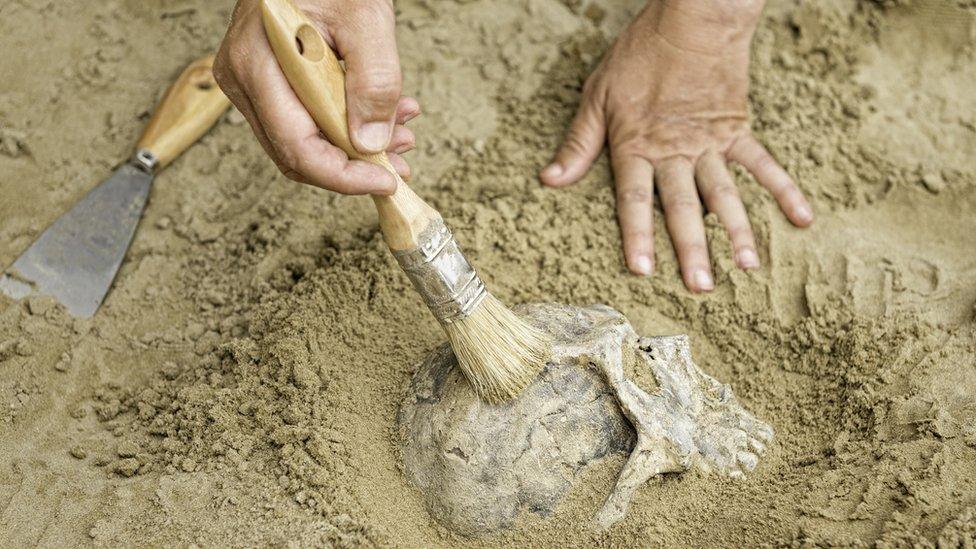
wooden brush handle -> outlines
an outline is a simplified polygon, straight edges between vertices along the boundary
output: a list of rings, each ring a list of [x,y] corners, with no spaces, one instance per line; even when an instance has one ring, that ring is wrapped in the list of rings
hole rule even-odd
[[[440,214],[414,193],[397,174],[385,153],[365,155],[357,151],[351,141],[348,129],[344,70],[335,54],[307,16],[289,0],[262,0],[262,13],[265,30],[273,51],[282,70],[294,91],[329,141],[343,150],[352,158],[364,160],[383,167],[397,179],[397,191],[391,196],[373,196],[385,242],[395,251],[418,247],[421,233],[433,221],[441,219]]]
[[[170,87],[155,111],[136,147],[150,151],[157,158],[159,168],[166,166],[206,133],[226,110],[230,106],[230,102],[219,88],[212,74],[212,67],[214,56],[210,55],[199,59],[190,64]]]

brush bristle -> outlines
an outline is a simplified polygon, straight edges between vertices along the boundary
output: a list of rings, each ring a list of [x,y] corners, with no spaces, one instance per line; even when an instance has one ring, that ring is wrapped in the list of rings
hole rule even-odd
[[[463,372],[481,399],[492,404],[499,403],[517,396],[541,371],[549,357],[550,349],[550,338],[544,332],[528,324],[502,303],[489,294],[470,316],[445,325],[445,330]]]

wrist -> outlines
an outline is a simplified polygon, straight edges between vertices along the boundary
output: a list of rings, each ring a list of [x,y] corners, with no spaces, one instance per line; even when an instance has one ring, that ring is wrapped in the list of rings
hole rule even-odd
[[[723,53],[738,46],[747,49],[760,19],[765,0],[661,0],[656,2],[652,0],[648,5],[645,15],[652,18],[655,22],[654,30],[668,41],[679,48],[706,54],[714,54]]]

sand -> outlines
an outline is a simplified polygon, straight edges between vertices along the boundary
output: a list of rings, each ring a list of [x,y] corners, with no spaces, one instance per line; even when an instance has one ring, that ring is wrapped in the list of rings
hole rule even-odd
[[[434,524],[402,474],[393,428],[397,408],[416,365],[444,337],[383,245],[369,199],[336,196],[287,181],[276,172],[235,112],[157,179],[151,201],[114,290],[95,319],[73,321],[47,299],[0,303],[0,546],[65,546],[534,546],[667,544],[677,546],[962,546],[976,539],[976,215],[976,46],[976,10],[969,0],[770,3],[755,41],[750,101],[756,130],[812,199],[819,218],[810,230],[793,229],[766,194],[740,170],[736,174],[759,239],[763,269],[749,275],[734,269],[727,239],[713,215],[707,222],[718,282],[713,294],[694,297],[683,288],[660,215],[657,219],[658,276],[635,279],[624,270],[606,159],[570,190],[542,189],[535,178],[573,115],[581,80],[640,2],[601,0],[507,0],[503,2],[403,0],[397,4],[406,90],[420,99],[426,113],[414,123],[419,150],[409,155],[418,192],[441,210],[494,293],[507,302],[605,303],[625,313],[641,334],[690,334],[700,368],[731,386],[746,408],[773,425],[778,435],[757,470],[744,482],[692,474],[665,476],[640,489],[625,520],[603,534],[586,526],[613,483],[620,459],[591,468],[551,517],[523,519],[512,531],[465,540]],[[129,154],[155,100],[186,63],[216,47],[232,3],[199,1],[13,2],[0,3],[0,259],[6,266],[52,221]]]

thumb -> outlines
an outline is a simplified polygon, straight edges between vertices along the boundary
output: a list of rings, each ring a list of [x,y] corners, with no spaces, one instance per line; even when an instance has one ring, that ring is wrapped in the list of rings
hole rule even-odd
[[[397,105],[401,95],[402,79],[394,31],[395,18],[391,7],[382,5],[370,7],[363,6],[349,15],[356,21],[348,22],[344,30],[336,35],[336,46],[345,61],[348,122],[353,145],[362,153],[379,153],[387,148],[393,132]]]
[[[585,94],[563,142],[554,159],[540,174],[540,178],[546,186],[561,187],[577,182],[589,169],[602,150],[606,135],[606,125],[602,105],[592,98],[590,94]]]

